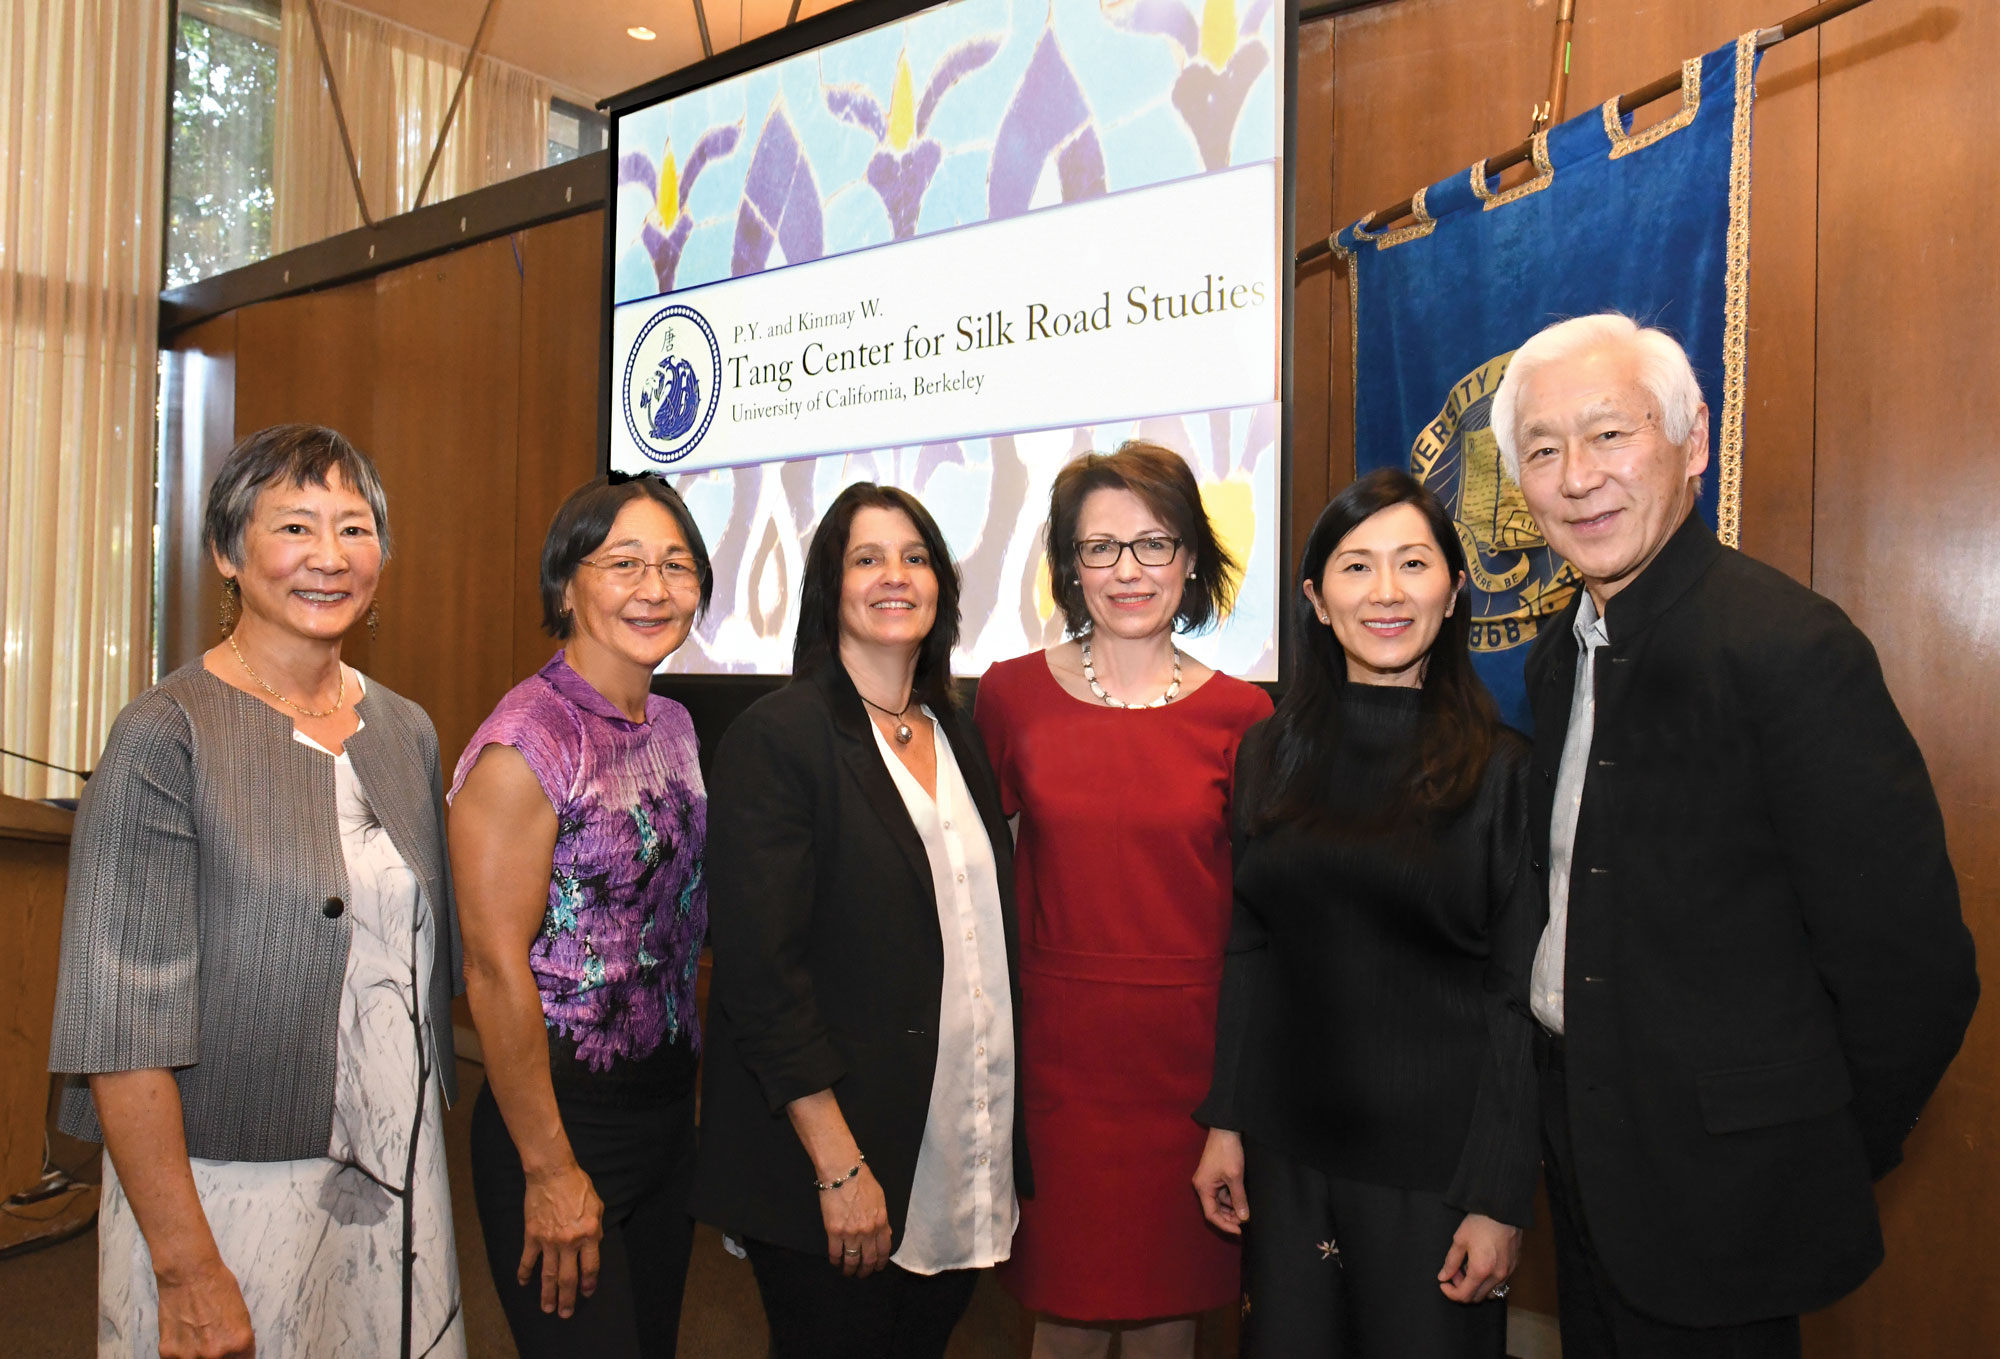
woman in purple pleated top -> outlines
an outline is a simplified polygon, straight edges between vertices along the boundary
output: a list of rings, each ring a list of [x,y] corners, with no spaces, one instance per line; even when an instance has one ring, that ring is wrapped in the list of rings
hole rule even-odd
[[[540,561],[544,624],[566,647],[503,698],[461,755],[451,793],[451,859],[461,909],[468,1000],[480,1035],[487,1080],[472,1114],[473,1182],[489,1264],[522,1359],[579,1354],[658,1359],[673,1355],[693,1225],[686,1212],[694,1165],[694,1081],[700,1050],[695,980],[707,919],[703,864],[708,818],[695,734],[685,708],[650,691],[655,670],[684,640],[709,599],[709,560],[697,527],[677,494],[656,476],[600,478],[575,491],[554,516]]]

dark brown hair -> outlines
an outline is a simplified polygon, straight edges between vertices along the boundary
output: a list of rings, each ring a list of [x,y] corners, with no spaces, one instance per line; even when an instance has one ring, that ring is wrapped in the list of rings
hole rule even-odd
[[[933,626],[919,647],[911,695],[941,714],[956,704],[951,682],[951,655],[960,635],[960,575],[936,521],[913,495],[897,487],[858,482],[845,487],[821,518],[808,548],[802,573],[799,620],[794,642],[793,677],[805,677],[823,663],[837,661],[839,650],[841,587],[853,518],[864,507],[905,513],[924,540],[939,591]]]
[[[1334,754],[1340,745],[1342,696],[1348,682],[1346,655],[1330,627],[1320,622],[1301,585],[1310,580],[1323,595],[1327,564],[1343,539],[1373,515],[1402,504],[1411,504],[1423,515],[1451,576],[1462,593],[1466,565],[1461,542],[1449,516],[1435,495],[1405,471],[1384,467],[1362,476],[1335,496],[1318,517],[1306,541],[1293,593],[1294,637],[1287,685],[1262,743],[1261,805],[1248,810],[1250,830],[1258,834],[1282,822],[1310,822],[1323,812]],[[1384,809],[1384,820],[1449,812],[1465,804],[1478,790],[1497,738],[1499,719],[1495,702],[1471,665],[1471,610],[1463,598],[1441,627],[1426,660],[1421,697],[1422,733],[1418,756],[1401,797]]]
[[[1181,456],[1158,444],[1133,439],[1109,454],[1088,453],[1068,463],[1058,474],[1051,490],[1047,543],[1047,563],[1054,602],[1063,617],[1066,635],[1074,637],[1089,630],[1091,622],[1080,580],[1076,549],[1078,524],[1085,499],[1097,490],[1126,490],[1139,497],[1179,539],[1193,567],[1173,623],[1177,631],[1195,633],[1221,621],[1232,607],[1239,566],[1222,546],[1209,522],[1193,472]]]
[[[540,584],[544,630],[557,640],[567,640],[573,632],[573,618],[564,605],[565,590],[583,561],[601,548],[621,510],[629,502],[643,495],[664,507],[676,521],[699,568],[701,584],[697,616],[707,611],[712,595],[712,573],[709,554],[695,520],[676,490],[657,474],[645,473],[631,476],[615,473],[593,479],[574,490],[556,511],[546,535],[540,561]]]

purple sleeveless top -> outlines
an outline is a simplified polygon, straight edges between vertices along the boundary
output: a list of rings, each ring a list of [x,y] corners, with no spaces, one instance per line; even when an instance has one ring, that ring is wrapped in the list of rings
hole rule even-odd
[[[635,724],[569,666],[561,650],[542,669],[510,691],[474,735],[458,763],[450,792],[454,798],[484,747],[500,743],[520,752],[557,814],[558,826],[545,917],[529,955],[557,1063],[557,1085],[564,1087],[564,1055],[587,1068],[586,1081],[618,1071],[660,1070],[663,1047],[679,1048],[683,1060],[667,1062],[686,1083],[700,1049],[695,976],[707,922],[703,860],[706,835],[706,797],[692,722],[683,706],[659,695],[648,697],[646,723]]]

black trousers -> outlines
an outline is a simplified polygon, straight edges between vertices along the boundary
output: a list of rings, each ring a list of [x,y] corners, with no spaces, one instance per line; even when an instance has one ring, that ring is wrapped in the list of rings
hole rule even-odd
[[[1443,1295],[1437,1277],[1465,1213],[1445,1204],[1440,1194],[1366,1184],[1334,1177],[1245,1138],[1245,1189],[1252,1216],[1245,1226],[1242,1354],[1251,1359],[1503,1359],[1507,1317],[1503,1301],[1459,1304]]]
[[[808,1253],[754,1240],[744,1242],[771,1330],[770,1359],[942,1359],[956,1324],[966,1311],[981,1271],[959,1270],[923,1276],[891,1264],[864,1279],[849,1277],[822,1253]]]
[[[1676,1325],[1641,1314],[1622,1299],[1595,1254],[1575,1178],[1567,1098],[1567,1081],[1562,1040],[1543,1036],[1538,1043],[1545,1177],[1556,1254],[1559,1318],[1564,1359],[1801,1359],[1802,1345],[1799,1318],[1792,1316],[1727,1327],[1699,1328]]]
[[[567,1319],[541,1310],[539,1265],[524,1287],[515,1278],[523,1247],[525,1178],[520,1159],[489,1089],[482,1089],[474,1109],[471,1130],[473,1187],[491,1273],[521,1359],[672,1359],[676,1352],[683,1291],[692,1245],[693,1224],[687,1212],[695,1161],[694,1095],[654,1108],[629,1109],[558,1100],[564,1127],[578,1160],[605,1206],[598,1287]]]

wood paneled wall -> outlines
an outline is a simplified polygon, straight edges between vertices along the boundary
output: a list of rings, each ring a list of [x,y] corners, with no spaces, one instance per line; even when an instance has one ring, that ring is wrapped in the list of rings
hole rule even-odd
[[[1812,565],[1814,587],[1843,604],[1878,645],[1890,685],[1928,760],[1943,807],[1966,914],[1987,964],[1989,997],[2000,948],[2000,709],[1993,701],[2000,651],[2000,425],[1993,383],[2000,370],[2000,217],[2000,84],[2000,6],[1981,0],[1942,5],[1880,0],[1826,30],[1820,65],[1817,323],[1795,340],[1816,350]],[[1910,1143],[1907,1163],[1879,1187],[1890,1260],[1855,1297],[1811,1323],[1807,1351],[1814,1356],[2000,1355],[2000,1279],[1984,1260],[2000,1215],[2000,1172],[1992,1152],[2000,1120],[2000,1004],[1989,999]]]
[[[1991,700],[2000,642],[2000,415],[1990,388],[2000,365],[2000,216],[2000,8],[1986,0],[1880,0],[1767,53],[1759,76],[1754,135],[1749,369],[1743,547],[1838,601],[1878,645],[1893,692],[1926,754],[1943,804],[1967,920],[1987,957],[2000,956],[2000,709]],[[1521,139],[1546,85],[1555,5],[1549,0],[1396,0],[1309,28],[1301,37],[1297,236],[1309,241]],[[1897,1359],[2000,1354],[2000,1280],[1986,1264],[1986,1241],[2000,1216],[2000,1171],[1988,1150],[2000,1117],[2000,1019],[1988,1004],[1907,1149],[1907,1162],[1880,1186],[1889,1261],[1856,1295],[1806,1323],[1812,1359]],[[1805,0],[1586,0],[1578,8],[1569,102],[1572,115],[1804,6]],[[1329,261],[1309,270],[1297,290],[1297,466],[1323,460],[1326,483],[1338,488],[1354,471],[1346,280]],[[1554,1306],[1546,1239],[1536,1240],[1514,1300],[1542,1311]],[[1307,110],[1324,101],[1333,137],[1313,140]],[[1294,503],[1293,522],[1306,524],[1318,506]]]
[[[437,727],[447,773],[478,724],[507,689],[546,660],[555,646],[541,631],[536,580],[543,533],[560,499],[595,472],[601,215],[593,211],[341,287],[245,307],[180,334],[168,359],[171,374],[193,354],[228,372],[233,418],[216,418],[170,443],[162,468],[162,670],[178,665],[214,643],[215,576],[198,545],[200,494],[235,438],[274,423],[308,420],[338,428],[377,461],[387,490],[394,547],[378,598],[380,637],[350,636],[345,658],[427,709]],[[192,426],[199,414],[187,409],[177,417]]]
[[[1881,648],[1891,686],[1929,758],[1946,814],[1969,922],[1990,957],[2000,953],[2000,716],[1987,699],[2000,657],[2000,419],[1990,390],[2000,359],[1995,280],[2000,204],[2000,8],[1985,0],[1879,0],[1765,56],[1756,109],[1744,547],[1843,604]],[[541,534],[560,497],[594,471],[602,218],[595,211],[331,291],[257,304],[182,334],[175,350],[204,356],[210,407],[232,361],[233,427],[219,419],[171,443],[163,468],[162,662],[176,665],[214,638],[212,574],[188,544],[201,488],[233,436],[279,420],[318,420],[343,429],[380,461],[399,538],[383,590],[380,640],[356,639],[349,656],[432,712],[449,763],[501,692],[548,656],[534,585]],[[1297,235],[1306,242],[1520,139],[1546,86],[1553,0],[1396,0],[1303,28],[1298,73]],[[2000,1218],[2000,1176],[1986,1152],[2000,1115],[2000,1024],[1989,1005],[1881,1196],[1889,1262],[1857,1295],[1807,1324],[1813,1359],[2000,1354],[2000,1277],[1985,1266],[1986,1229]],[[1590,0],[1579,6],[1569,110],[1579,112],[1798,7],[1805,0]],[[1293,524],[1299,535],[1353,468],[1347,285],[1337,268],[1322,262],[1300,278],[1295,304]],[[1533,1309],[1554,1309],[1544,1239],[1513,1296]]]
[[[0,880],[7,888],[0,896],[0,922],[10,946],[0,953],[0,1198],[35,1186],[44,1162],[45,1117],[51,1087],[47,1067],[52,1029],[72,813],[0,794]]]

